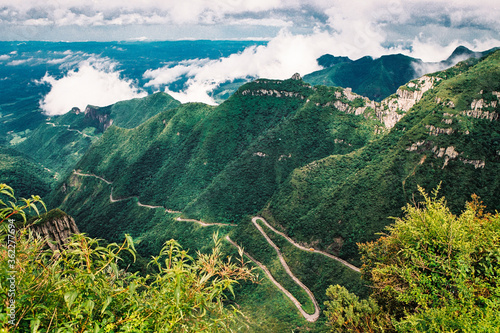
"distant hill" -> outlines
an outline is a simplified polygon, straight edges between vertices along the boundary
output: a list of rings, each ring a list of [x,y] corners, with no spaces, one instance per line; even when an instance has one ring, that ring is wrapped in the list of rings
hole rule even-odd
[[[25,139],[12,147],[40,161],[49,168],[63,174],[74,167],[76,163],[83,155],[94,141],[96,141],[111,124],[115,124],[124,128],[134,128],[151,117],[165,110],[177,107],[181,103],[164,93],[156,93],[141,99],[135,99],[124,101],[105,107],[88,106],[84,111],[75,108],[66,114],[49,118],[27,135]]]
[[[0,183],[5,183],[10,186],[14,187],[16,196],[22,198],[28,198],[33,194],[39,195],[43,197],[47,197],[55,185],[57,178],[56,174],[52,171],[45,168],[39,163],[32,160],[28,157],[11,148],[0,146]]]
[[[380,101],[392,94],[402,85],[411,80],[426,73],[426,69],[444,69],[470,57],[479,58],[495,50],[493,49],[482,52],[474,52],[463,46],[459,46],[455,50],[447,59],[437,63],[426,63],[419,59],[413,58],[400,54],[386,55],[376,59],[369,57],[364,57],[354,61],[346,57],[337,57],[327,54],[317,59],[319,65],[326,67],[323,69],[304,76],[304,81],[314,85],[322,85],[348,87],[352,88],[354,92],[376,101]]]

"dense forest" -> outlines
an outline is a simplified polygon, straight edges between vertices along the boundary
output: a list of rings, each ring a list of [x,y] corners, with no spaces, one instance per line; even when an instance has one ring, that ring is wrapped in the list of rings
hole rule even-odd
[[[1,151],[1,180],[17,190],[2,186],[2,237],[9,238],[9,224],[18,230],[17,253],[30,260],[19,261],[18,272],[23,274],[17,290],[28,296],[19,301],[18,328],[47,333],[57,327],[73,331],[176,331],[224,330],[266,332],[297,331],[391,331],[408,332],[427,331],[492,332],[498,324],[498,217],[500,185],[500,50],[478,58],[471,58],[445,70],[408,81],[385,99],[373,101],[346,88],[310,85],[296,75],[287,80],[259,79],[245,84],[218,107],[199,103],[181,104],[163,92],[101,108],[91,106],[52,118],[31,131],[25,140]],[[74,218],[82,234],[76,234],[56,256],[30,233],[31,224],[48,223],[56,218],[35,219],[35,206],[43,210],[38,197],[18,202],[17,197],[30,198],[30,194],[41,195],[48,211],[57,208]],[[2,260],[2,271],[8,272],[8,260]],[[2,293],[8,294],[9,286],[2,281]],[[350,64],[345,58],[333,67]],[[45,143],[33,153],[35,142]],[[159,303],[164,311],[151,310]],[[9,317],[1,316],[5,328]],[[6,247],[1,258],[9,257]],[[15,215],[15,224],[6,223]]]

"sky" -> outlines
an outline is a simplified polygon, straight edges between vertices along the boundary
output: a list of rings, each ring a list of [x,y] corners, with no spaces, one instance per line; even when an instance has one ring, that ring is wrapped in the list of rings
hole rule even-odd
[[[99,41],[133,41],[199,39],[222,40],[268,40],[268,45],[250,48],[238,54],[222,59],[210,61],[206,59],[183,63],[173,68],[153,68],[144,73],[151,86],[159,88],[186,73],[191,78],[184,92],[170,92],[183,102],[198,101],[214,104],[207,93],[225,80],[251,76],[284,79],[296,72],[306,74],[319,69],[315,59],[327,53],[339,56],[347,56],[354,60],[367,55],[374,57],[392,53],[401,53],[427,61],[439,61],[448,57],[457,46],[463,45],[477,51],[483,51],[500,45],[500,1],[496,0],[309,0],[66,0],[0,0],[0,40]],[[81,67],[97,77],[104,69],[84,62]],[[74,71],[66,79],[70,82],[77,82],[81,75]],[[43,81],[56,86],[57,80],[46,77]],[[109,78],[121,79],[108,69]]]
[[[402,48],[423,54],[433,47],[461,43],[480,48],[500,44],[500,2],[496,0],[347,0],[183,0],[24,0],[20,1],[0,0],[0,38],[4,40],[98,41],[126,40],[233,39],[262,39],[271,40],[284,31],[297,35],[329,34],[326,42],[335,41],[338,55],[380,55],[392,48],[396,50]]]

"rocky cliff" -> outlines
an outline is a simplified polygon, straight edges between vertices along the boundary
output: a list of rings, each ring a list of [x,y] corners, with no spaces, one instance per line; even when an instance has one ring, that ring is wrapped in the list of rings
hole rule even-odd
[[[85,112],[85,117],[89,119],[98,123],[97,127],[103,131],[104,131],[110,126],[113,124],[113,120],[107,112],[105,112],[108,108],[106,107],[102,108],[89,105],[85,108],[84,114]]]
[[[41,216],[41,220],[31,227],[37,237],[48,240],[47,245],[53,250],[61,249],[62,245],[64,245],[72,234],[80,233],[73,218],[62,211],[58,209],[54,209]]]

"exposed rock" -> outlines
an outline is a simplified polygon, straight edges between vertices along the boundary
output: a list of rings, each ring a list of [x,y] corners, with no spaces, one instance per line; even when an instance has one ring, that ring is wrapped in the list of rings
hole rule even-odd
[[[31,228],[37,237],[48,240],[46,245],[53,250],[60,250],[67,240],[72,234],[80,233],[73,218],[65,213],[58,209],[54,209],[41,216],[41,220],[36,224],[31,226]]]
[[[85,117],[90,119],[95,120],[99,123],[102,130],[104,131],[113,124],[113,119],[111,119],[109,114],[105,114],[100,110],[101,108],[89,105],[88,105],[85,110]]]
[[[278,161],[281,161],[292,157],[292,154],[291,153],[287,155],[284,154],[280,155]]]
[[[426,142],[424,141],[419,141],[415,143],[414,143],[409,147],[405,150],[411,151],[415,151]]]
[[[449,135],[455,132],[454,131],[452,128],[447,128],[435,127],[432,125],[426,125],[426,128],[429,129],[429,135],[437,136],[441,134],[445,134]]]
[[[480,168],[484,168],[485,166],[485,161],[481,160],[470,160],[462,158],[459,159],[465,164],[469,164],[474,165],[475,169]]]
[[[267,155],[265,153],[261,152],[257,152],[253,154],[253,156],[266,157]]]
[[[409,82],[406,86],[398,89],[395,95],[387,98],[381,102],[380,106],[377,110],[376,115],[379,120],[383,122],[388,129],[392,128],[404,115],[407,112],[420,100],[425,92],[433,88],[436,82],[442,79],[436,77],[424,76],[414,81]]]
[[[495,121],[499,119],[499,113],[495,112],[485,111],[480,110],[482,109],[476,109],[472,110],[462,111],[462,114],[467,116],[470,117],[480,119],[487,119],[491,121]],[[481,100],[479,100],[475,105],[473,101],[474,107],[479,107],[477,106]]]
[[[300,74],[299,73],[295,73],[291,78],[293,80],[302,80],[302,78]]]
[[[454,146],[452,146],[445,148],[438,148],[436,145],[432,150],[435,154],[435,156],[439,158],[444,157],[445,159],[444,163],[442,167],[444,170],[444,168],[448,163],[450,159],[455,159],[460,153],[456,151]]]
[[[280,98],[281,97],[293,97],[303,99],[305,99],[305,97],[299,93],[297,92],[283,91],[279,91],[274,89],[266,90],[268,89],[264,89],[252,90],[248,89],[243,91],[242,90],[241,95],[246,96],[246,95],[255,96],[272,96]]]

